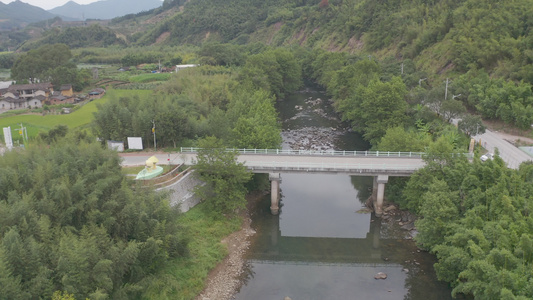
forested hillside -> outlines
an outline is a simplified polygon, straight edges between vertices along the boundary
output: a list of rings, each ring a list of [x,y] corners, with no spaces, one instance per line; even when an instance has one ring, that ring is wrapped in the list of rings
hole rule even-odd
[[[481,0],[456,0],[416,1],[394,0],[381,1],[359,0],[265,0],[235,0],[228,2],[209,0],[193,0],[186,3],[182,0],[166,0],[161,7],[151,11],[121,17],[112,21],[109,27],[127,43],[144,46],[156,44],[176,45],[193,44],[199,45],[206,41],[242,44],[257,42],[278,46],[295,44],[332,51],[374,55],[381,58],[392,57],[399,61],[409,59],[414,61],[418,69],[427,72],[430,79],[465,72],[473,68],[482,69],[498,77],[533,83],[533,38],[530,34],[533,23],[533,6],[529,0],[505,1]],[[48,43],[62,42],[75,47],[104,46],[121,43],[104,30],[92,28],[88,31],[50,30],[37,42],[26,43],[23,49],[27,50]]]
[[[72,48],[80,48],[85,47],[88,45],[95,47],[105,47],[113,45],[125,45],[125,41],[117,37],[117,34],[108,28],[95,24],[95,25],[80,27],[69,27],[65,29],[57,28],[53,28],[46,32],[43,38],[42,38],[27,42],[20,47],[20,50],[26,51],[37,48],[44,45],[62,43],[60,44],[65,44]]]
[[[472,68],[483,68],[492,73],[515,80],[533,81],[533,38],[530,34],[533,23],[533,6],[529,0],[508,1],[474,0],[407,1],[403,0],[374,1],[368,0],[325,0],[321,1],[297,0],[237,0],[226,3],[208,0],[193,1],[185,5],[184,13],[179,13],[163,22],[139,39],[138,43],[146,45],[155,43],[162,34],[169,31],[170,37],[164,42],[170,44],[199,43],[208,40],[239,43],[258,41],[277,46],[295,44],[321,48],[332,51],[345,51],[353,53],[372,53],[381,57],[392,56],[398,59],[414,59],[419,67],[429,72],[431,76],[449,72],[464,72]]]

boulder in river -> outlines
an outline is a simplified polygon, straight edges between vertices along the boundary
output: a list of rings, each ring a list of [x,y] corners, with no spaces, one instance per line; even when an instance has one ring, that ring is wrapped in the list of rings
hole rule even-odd
[[[376,279],[385,279],[387,278],[387,274],[386,274],[382,272],[378,272],[374,277]]]

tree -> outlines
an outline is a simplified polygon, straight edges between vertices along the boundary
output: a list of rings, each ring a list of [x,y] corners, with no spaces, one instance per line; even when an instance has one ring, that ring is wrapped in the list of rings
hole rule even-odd
[[[407,120],[406,113],[408,106],[405,97],[407,93],[406,88],[400,77],[393,77],[392,81],[384,83],[377,79],[371,80],[367,86],[360,86],[352,97],[344,102],[344,106],[340,108],[343,112],[343,118],[351,121],[355,130],[364,132],[364,138],[376,145],[389,127],[403,126]]]
[[[197,161],[194,167],[199,178],[206,184],[195,187],[195,192],[206,204],[213,213],[218,214],[235,214],[240,209],[245,207],[246,201],[245,197],[247,190],[244,184],[251,179],[251,174],[242,163],[237,163],[237,153],[226,150],[220,140],[213,137],[207,137],[199,142],[199,151],[197,157]]]
[[[408,131],[400,126],[389,128],[381,139],[376,148],[380,151],[392,151],[407,152],[411,151],[416,152],[423,152],[430,143],[431,139],[430,135],[424,133],[420,133],[412,131]]]
[[[121,173],[120,160],[116,153],[103,149],[98,143],[74,142],[75,137],[68,135],[62,139],[58,133],[51,145],[33,144],[21,153],[7,153],[0,157],[0,237],[0,299],[51,299],[56,290],[67,291],[78,299],[141,298],[147,280],[170,260],[183,256],[187,245],[181,234],[178,222],[179,211],[171,208],[166,195],[147,189],[132,189],[131,184]],[[10,176],[11,180],[6,182],[6,176]]]
[[[281,49],[269,50],[259,54],[249,56],[246,62],[245,66],[239,77],[250,84],[255,88],[262,88],[273,93],[278,98],[283,98],[286,94],[294,91],[302,85],[302,79],[301,66],[291,52],[285,49]]]
[[[263,149],[278,148],[282,142],[280,125],[277,120],[277,113],[274,106],[274,99],[271,94],[263,90],[259,90],[252,93],[242,90],[235,95],[229,105],[227,116],[232,125],[232,134],[231,145],[240,148],[250,148]]]
[[[470,137],[474,135],[481,134],[485,132],[486,128],[484,125],[480,116],[467,114],[458,122],[458,129],[462,131],[467,135]]]
[[[442,103],[440,110],[442,112],[444,119],[449,123],[452,119],[456,118],[466,112],[466,109],[462,103],[463,102],[453,99],[449,100],[447,100]]]
[[[11,70],[11,75],[14,80],[21,81],[28,80],[33,83],[37,79],[46,80],[46,73],[55,68],[66,65],[72,56],[72,55],[68,46],[64,44],[55,44],[53,45],[46,45],[34,50],[31,50],[25,54],[21,55],[15,62],[13,67]]]

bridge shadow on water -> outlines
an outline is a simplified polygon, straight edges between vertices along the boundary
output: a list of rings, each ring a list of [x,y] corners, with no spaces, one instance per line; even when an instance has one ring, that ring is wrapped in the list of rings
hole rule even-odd
[[[311,212],[303,211],[307,202],[298,202],[311,194],[323,200],[318,203],[307,203],[322,212],[325,206],[321,206],[324,201],[310,175],[299,194],[290,187],[292,177],[286,175],[283,183],[287,188],[282,198],[283,205],[279,215],[275,216],[270,213],[270,199],[267,195],[256,209],[252,217],[252,225],[257,232],[247,253],[247,263],[245,272],[241,278],[243,285],[234,298],[259,300],[282,299],[286,296],[296,299],[407,299],[413,300],[438,299],[452,299],[450,295],[451,290],[446,284],[437,281],[433,270],[434,256],[419,250],[411,240],[386,234],[389,224],[371,214],[360,214],[343,204],[335,204],[335,195],[329,195],[327,202],[337,214],[344,214],[360,221],[350,223],[341,217],[325,211],[326,218],[322,218],[310,208]],[[366,190],[368,183],[350,182],[352,193],[351,207],[361,206],[353,192],[355,186],[362,191],[359,196],[367,195]],[[339,223],[346,227],[345,232],[337,235],[328,234],[340,228],[328,223]],[[381,280],[373,278],[379,272],[387,273],[387,279]],[[319,180],[330,180],[322,175]],[[339,177],[331,179],[339,182]]]

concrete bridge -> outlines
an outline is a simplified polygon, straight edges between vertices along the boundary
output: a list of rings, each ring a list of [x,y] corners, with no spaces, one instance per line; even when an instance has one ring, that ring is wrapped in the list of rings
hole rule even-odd
[[[264,149],[228,149],[228,151],[236,151],[238,155],[237,160],[242,163],[250,170],[255,173],[268,173],[271,183],[271,212],[276,215],[279,211],[281,173],[318,173],[343,174],[361,176],[374,176],[373,192],[374,208],[377,216],[382,215],[382,210],[385,185],[388,181],[389,176],[408,176],[426,165],[422,158],[425,153],[415,152],[351,151],[320,151],[298,150]],[[160,165],[166,162],[174,164],[183,163],[191,165],[195,164],[198,148],[188,148],[182,147],[180,153],[164,154],[156,154]],[[143,165],[149,155],[130,155],[124,154],[123,165]]]
[[[281,173],[316,173],[343,174],[361,176],[373,176],[374,180],[372,197],[374,201],[374,209],[377,216],[381,216],[383,204],[385,185],[388,181],[389,176],[408,176],[426,165],[422,158],[425,153],[417,152],[395,152],[373,151],[320,151],[298,150],[264,149],[227,149],[238,152],[238,161],[243,163],[248,169],[255,173],[268,173],[271,184],[271,212],[275,215],[279,213]],[[181,154],[195,155],[199,149],[195,148],[181,148]],[[194,160],[195,156],[190,156],[189,159]]]

